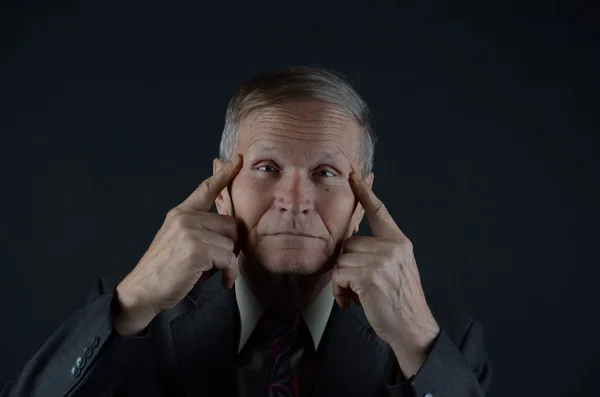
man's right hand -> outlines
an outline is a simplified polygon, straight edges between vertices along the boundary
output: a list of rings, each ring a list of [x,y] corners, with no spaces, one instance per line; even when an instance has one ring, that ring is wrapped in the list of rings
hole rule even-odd
[[[237,258],[234,252],[238,242],[236,220],[232,217],[209,212],[219,193],[224,190],[240,171],[243,160],[241,156],[236,156],[213,175],[202,182],[187,199],[168,213],[164,222],[147,251],[133,270],[121,282],[116,289],[116,307],[113,313],[113,321],[115,329],[120,335],[135,335],[145,329],[155,316],[161,312],[172,308],[183,299],[199,280],[207,279],[219,269],[223,270],[222,284],[227,288],[231,288],[238,274]]]

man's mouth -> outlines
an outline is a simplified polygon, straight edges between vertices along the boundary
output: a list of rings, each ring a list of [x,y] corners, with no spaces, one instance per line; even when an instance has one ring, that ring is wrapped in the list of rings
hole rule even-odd
[[[305,233],[293,232],[280,232],[276,233],[271,233],[268,235],[277,236],[292,236],[296,237],[315,238],[320,238],[320,237],[313,235]]]

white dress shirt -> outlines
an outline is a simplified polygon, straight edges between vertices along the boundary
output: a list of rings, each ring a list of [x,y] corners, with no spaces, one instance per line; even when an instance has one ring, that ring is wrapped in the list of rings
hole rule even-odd
[[[268,378],[271,367],[270,347],[267,341],[251,337],[260,319],[266,310],[266,306],[248,284],[240,272],[234,284],[237,304],[239,309],[241,330],[238,351],[239,361],[237,366],[238,388],[238,396],[243,397],[253,397],[259,395]],[[311,341],[300,341],[297,345],[292,347],[293,351],[291,361],[292,369],[298,381],[301,397],[309,392],[314,377],[315,355],[327,324],[334,300],[332,281],[330,281],[311,302],[304,306],[299,312],[307,326],[313,345],[307,344]]]

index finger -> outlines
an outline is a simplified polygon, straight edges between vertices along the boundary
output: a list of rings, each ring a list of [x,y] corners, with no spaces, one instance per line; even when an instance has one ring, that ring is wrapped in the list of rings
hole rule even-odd
[[[354,171],[350,177],[350,184],[355,195],[365,211],[370,228],[374,237],[380,237],[395,240],[405,238],[405,236],[399,228],[383,203],[379,200],[366,182],[358,179]]]
[[[224,165],[214,174],[210,177],[204,180],[186,200],[180,204],[180,207],[184,207],[191,210],[198,211],[209,211],[219,193],[226,188],[239,172],[243,163],[243,157],[239,154]]]

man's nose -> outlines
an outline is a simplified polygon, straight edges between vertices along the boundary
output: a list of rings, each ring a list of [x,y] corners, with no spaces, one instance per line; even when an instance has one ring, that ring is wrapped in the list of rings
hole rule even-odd
[[[292,170],[285,173],[278,182],[275,191],[274,204],[277,209],[282,212],[288,212],[294,216],[301,214],[309,214],[314,208],[314,191],[312,182],[308,176],[299,170]]]

